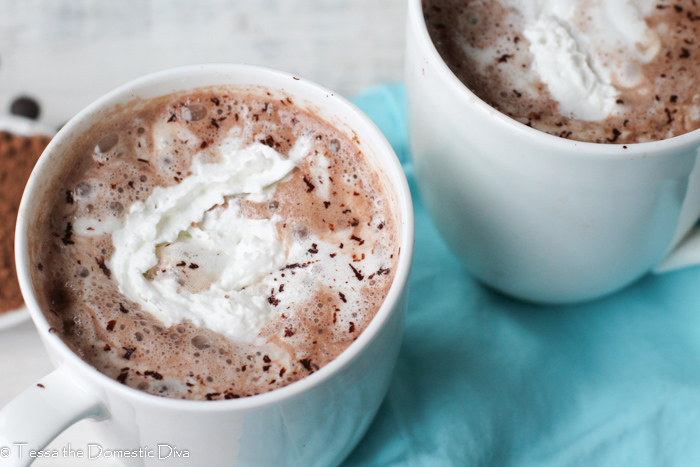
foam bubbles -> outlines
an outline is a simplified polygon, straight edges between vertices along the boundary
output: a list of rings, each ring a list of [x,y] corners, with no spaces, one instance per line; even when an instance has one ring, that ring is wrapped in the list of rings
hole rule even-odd
[[[119,140],[119,134],[112,133],[105,136],[99,140],[95,148],[95,152],[103,154],[108,152],[116,146]]]
[[[188,106],[183,107],[182,111],[182,115],[185,120],[194,122],[202,119],[207,116],[207,108],[200,104],[193,104]]]

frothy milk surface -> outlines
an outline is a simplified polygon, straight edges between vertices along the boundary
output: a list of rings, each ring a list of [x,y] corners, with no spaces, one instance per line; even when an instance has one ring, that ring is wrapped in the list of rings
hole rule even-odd
[[[290,98],[263,88],[206,88],[130,104],[104,117],[72,146],[40,215],[30,249],[39,300],[52,329],[83,359],[117,381],[152,394],[185,399],[230,399],[262,393],[295,382],[325,365],[347,348],[368,325],[389,291],[399,254],[393,190],[355,143],[316,116],[297,107]]]
[[[621,144],[665,139],[700,128],[700,4],[693,0],[675,2],[630,0],[574,0],[570,1],[502,0],[423,0],[423,9],[429,33],[440,54],[451,69],[474,93],[491,105],[520,122],[554,135],[583,141]]]

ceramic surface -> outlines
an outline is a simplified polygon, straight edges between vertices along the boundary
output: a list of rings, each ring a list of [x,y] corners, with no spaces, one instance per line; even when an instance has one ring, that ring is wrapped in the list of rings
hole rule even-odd
[[[576,302],[596,298],[620,289],[657,266],[688,233],[700,215],[700,170],[695,170],[700,146],[700,130],[664,141],[625,145],[581,143],[552,136],[522,125],[490,107],[468,90],[443,62],[428,36],[419,0],[409,0],[406,59],[406,84],[409,103],[410,137],[418,185],[428,211],[451,248],[477,279],[507,294],[531,301],[550,303]],[[700,262],[700,245],[689,242],[684,251],[678,250],[666,270]]]

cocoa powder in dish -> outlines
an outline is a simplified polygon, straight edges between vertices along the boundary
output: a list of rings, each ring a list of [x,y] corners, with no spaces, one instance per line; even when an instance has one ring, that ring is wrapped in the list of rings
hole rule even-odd
[[[37,160],[50,140],[50,138],[42,135],[26,136],[18,135],[1,130],[0,135],[0,314],[19,308],[23,303],[16,272],[14,257],[14,231],[20,202],[26,183]]]

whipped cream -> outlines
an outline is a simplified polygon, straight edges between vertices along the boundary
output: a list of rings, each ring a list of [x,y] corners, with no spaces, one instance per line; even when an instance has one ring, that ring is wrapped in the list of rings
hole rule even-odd
[[[237,342],[249,343],[254,341],[260,330],[275,312],[265,293],[270,274],[284,266],[286,259],[285,246],[278,236],[275,225],[278,219],[250,219],[241,214],[240,199],[248,199],[259,202],[270,198],[279,182],[284,179],[307,152],[310,145],[308,138],[299,138],[288,159],[268,146],[258,143],[243,148],[238,134],[234,132],[218,144],[201,151],[195,156],[189,173],[179,184],[168,187],[156,187],[146,200],[132,205],[122,225],[111,233],[115,251],[107,264],[122,293],[168,326],[187,320],[220,333]],[[156,145],[153,158],[166,157],[169,151],[168,138],[155,136]]]
[[[529,49],[533,57],[532,68],[547,87],[552,97],[559,102],[561,112],[582,120],[600,120],[615,113],[620,88],[631,88],[640,83],[641,75],[637,65],[649,62],[659,50],[659,38],[647,26],[645,19],[653,10],[655,3],[641,0],[573,0],[565,2],[553,0],[498,0],[505,6],[514,8],[522,15],[523,33],[530,43]]]

